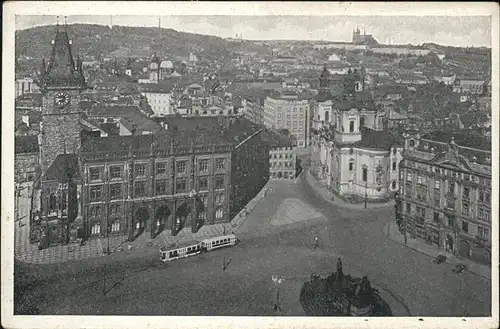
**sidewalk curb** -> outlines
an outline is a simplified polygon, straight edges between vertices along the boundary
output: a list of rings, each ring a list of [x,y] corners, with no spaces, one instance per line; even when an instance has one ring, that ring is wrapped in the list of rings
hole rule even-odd
[[[430,257],[431,258],[435,257],[434,255],[430,255],[430,254],[422,250],[401,242],[395,239],[390,235],[392,234],[387,234],[387,230],[388,228],[391,224],[391,222],[387,222],[382,229],[382,232],[386,237],[402,246],[407,248],[413,250]],[[468,266],[467,272],[468,272],[486,279],[491,280],[491,277],[485,276],[472,269]],[[446,261],[446,263],[453,264],[458,264],[461,262],[459,261],[454,261],[456,260],[450,261],[448,257]],[[452,255],[456,258],[458,256]]]

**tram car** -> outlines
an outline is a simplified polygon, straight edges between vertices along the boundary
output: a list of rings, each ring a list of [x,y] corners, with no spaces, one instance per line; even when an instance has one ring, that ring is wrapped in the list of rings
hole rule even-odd
[[[238,240],[234,234],[230,234],[230,235],[221,236],[207,239],[201,241],[201,246],[204,251],[209,251],[220,248],[225,247],[232,246],[236,245],[239,241]]]
[[[206,239],[205,239],[198,243],[170,250],[164,250],[162,247],[160,250],[160,260],[164,262],[169,262],[177,259],[184,258],[200,254],[202,252],[206,252],[221,248],[235,245],[240,241],[233,234]]]
[[[200,242],[195,244],[186,246],[171,250],[166,250],[160,249],[161,258],[160,256],[161,261],[165,262],[174,260],[182,258],[185,258],[199,254],[202,250],[201,251],[201,246]]]

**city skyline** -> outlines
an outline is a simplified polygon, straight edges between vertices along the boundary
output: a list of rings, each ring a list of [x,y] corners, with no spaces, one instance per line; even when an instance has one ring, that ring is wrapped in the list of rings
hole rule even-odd
[[[301,40],[351,42],[353,28],[359,28],[368,34],[372,34],[379,43],[384,44],[390,40],[395,44],[411,44],[415,45],[431,42],[446,46],[471,47],[491,47],[491,17],[487,16],[346,16],[262,16],[246,16],[236,15],[232,16],[200,15],[172,16],[114,15],[101,16],[93,15],[72,15],[67,17],[67,24],[90,24],[122,26],[140,26],[170,28],[178,31],[216,36],[224,38],[233,38],[237,36],[249,40]],[[16,30],[26,29],[32,27],[57,24],[57,15],[18,15],[15,22]],[[64,24],[64,16],[60,16],[59,20],[60,24]],[[394,26],[400,27],[395,31]]]

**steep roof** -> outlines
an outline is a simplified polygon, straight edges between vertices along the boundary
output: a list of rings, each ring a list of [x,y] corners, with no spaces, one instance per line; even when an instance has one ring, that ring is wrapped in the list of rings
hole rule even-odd
[[[47,170],[43,176],[42,181],[57,181],[61,183],[65,183],[72,179],[80,179],[80,170],[78,158],[75,154],[59,154]]]

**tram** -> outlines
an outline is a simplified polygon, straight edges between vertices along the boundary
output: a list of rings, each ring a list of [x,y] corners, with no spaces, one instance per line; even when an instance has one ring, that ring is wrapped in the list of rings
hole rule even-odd
[[[220,248],[229,246],[233,246],[238,243],[238,240],[234,234],[230,234],[230,235],[221,236],[203,240],[201,242],[202,249],[205,251],[209,251]]]
[[[197,255],[203,252],[206,252],[221,248],[235,245],[239,242],[235,235],[231,234],[232,235],[228,235],[205,239],[198,243],[178,248],[170,250],[164,250],[163,247],[160,250],[160,260],[164,262],[169,262],[177,259],[190,257],[191,256]]]

